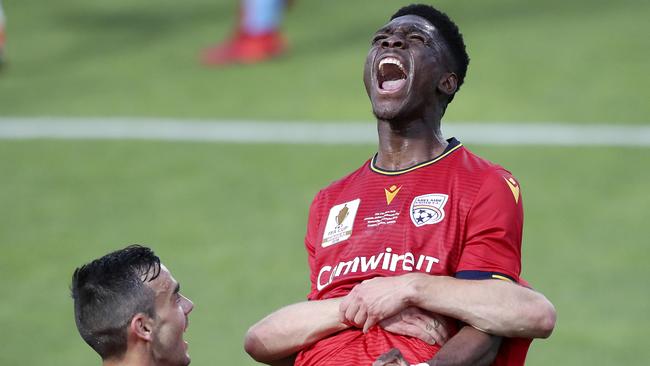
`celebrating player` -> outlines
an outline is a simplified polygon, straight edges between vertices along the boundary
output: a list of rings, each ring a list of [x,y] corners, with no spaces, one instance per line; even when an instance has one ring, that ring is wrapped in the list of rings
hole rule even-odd
[[[104,366],[130,366],[153,365],[186,366],[191,362],[183,336],[188,324],[188,316],[193,308],[193,303],[179,292],[180,286],[165,266],[161,264],[159,258],[148,248],[135,245],[113,252],[76,269],[73,276],[71,289],[74,302],[74,310],[76,325],[81,336],[102,358]]]
[[[555,324],[555,310],[544,296],[521,285],[520,273],[523,209],[519,183],[507,170],[475,155],[454,138],[444,139],[439,127],[443,114],[464,80],[469,60],[462,37],[456,25],[443,13],[427,5],[412,5],[401,9],[374,36],[365,64],[364,81],[378,125],[379,145],[377,154],[355,171],[319,192],[311,205],[305,242],[311,271],[309,301],[282,308],[254,325],[247,334],[245,348],[258,361],[273,364],[320,365],[370,365],[384,353],[378,364],[399,364],[402,359],[412,364],[427,362],[432,365],[523,365],[529,341],[505,337],[549,337]],[[409,322],[406,313],[415,309],[424,313]],[[461,322],[442,321],[426,311],[443,315]],[[433,344],[426,335],[443,340]]]

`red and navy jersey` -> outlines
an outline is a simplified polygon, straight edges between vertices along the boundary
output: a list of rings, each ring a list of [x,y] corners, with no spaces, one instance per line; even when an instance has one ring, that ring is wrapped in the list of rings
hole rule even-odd
[[[434,159],[400,171],[385,171],[375,165],[376,156],[354,172],[319,192],[311,205],[305,242],[311,274],[311,291],[308,296],[310,301],[345,296],[356,284],[377,276],[394,276],[414,272],[471,279],[496,278],[519,282],[523,217],[523,211],[519,184],[507,170],[475,155],[452,138],[444,152]],[[375,327],[365,335],[359,329],[349,329],[322,340],[299,353],[295,365],[370,365],[378,356],[394,347],[399,348],[410,363],[414,364],[431,359],[440,347],[413,338],[396,335]],[[523,364],[523,358],[520,363],[504,362],[499,365]]]

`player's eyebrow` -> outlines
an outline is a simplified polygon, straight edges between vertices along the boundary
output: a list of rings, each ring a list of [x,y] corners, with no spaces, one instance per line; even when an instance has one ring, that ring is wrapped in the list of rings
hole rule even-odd
[[[390,24],[381,28],[375,32],[375,35],[384,33],[385,34],[392,34],[397,31],[401,31],[407,33],[411,33],[416,32],[429,37],[431,36],[431,32],[434,28],[429,26],[425,26],[418,24],[412,24],[396,26],[391,26]]]
[[[402,30],[406,33],[419,33],[425,36],[430,37],[431,37],[431,35],[432,29],[426,26],[424,26],[417,24],[410,24]]]

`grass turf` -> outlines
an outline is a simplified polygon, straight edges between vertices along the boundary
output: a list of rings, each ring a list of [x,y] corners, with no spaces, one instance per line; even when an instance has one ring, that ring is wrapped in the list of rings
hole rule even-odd
[[[1,342],[0,364],[47,364],[84,365],[98,363],[97,357],[76,334],[67,287],[74,267],[118,247],[135,242],[152,245],[196,304],[187,335],[194,364],[200,365],[224,364],[239,365],[254,364],[242,352],[242,337],[247,327],[265,314],[286,303],[302,300],[308,288],[307,270],[302,242],[308,204],[317,189],[360,165],[375,149],[369,146],[346,147],[204,144],[133,142],[4,141],[0,143],[0,200],[4,209],[0,213],[0,289],[5,295],[0,305]],[[524,276],[556,304],[559,316],[558,326],[551,339],[533,343],[528,364],[645,365],[650,356],[643,334],[650,326],[646,315],[650,309],[645,279],[650,276],[645,219],[650,201],[646,191],[650,172],[639,167],[650,165],[650,150],[613,148],[474,147],[476,152],[509,168],[522,182],[526,211],[524,255]]]
[[[235,67],[227,69],[207,69],[198,64],[199,50],[226,37],[234,23],[235,1],[215,0],[160,1],[130,0],[96,1],[62,0],[45,4],[31,1],[5,1],[8,24],[8,67],[0,76],[0,115],[153,116],[295,120],[370,120],[369,108],[361,80],[362,68],[371,36],[403,1],[298,1],[286,17],[285,27],[293,49],[287,57],[256,67]],[[646,39],[650,29],[646,14],[650,13],[650,3],[635,0],[607,1],[586,1],[540,0],[524,2],[509,0],[470,3],[446,0],[435,2],[458,22],[465,36],[472,61],[465,86],[449,109],[449,120],[548,121],[623,123],[647,123],[650,112],[647,66],[650,54]]]

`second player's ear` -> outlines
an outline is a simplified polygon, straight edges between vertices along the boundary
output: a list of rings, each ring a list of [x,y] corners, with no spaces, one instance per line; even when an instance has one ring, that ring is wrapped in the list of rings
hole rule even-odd
[[[153,338],[152,334],[153,332],[153,319],[142,313],[137,313],[131,320],[129,327],[130,332],[136,337],[150,342]]]
[[[437,87],[439,91],[446,95],[451,96],[456,92],[458,85],[458,78],[456,74],[452,72],[448,73],[444,73],[441,78],[439,82]]]

